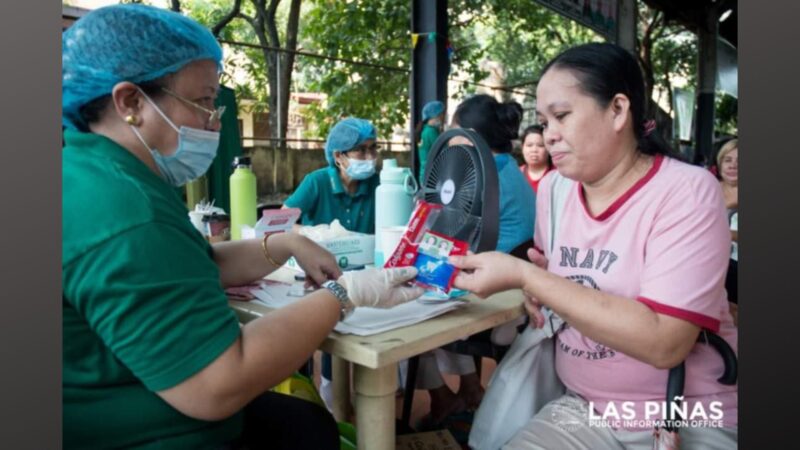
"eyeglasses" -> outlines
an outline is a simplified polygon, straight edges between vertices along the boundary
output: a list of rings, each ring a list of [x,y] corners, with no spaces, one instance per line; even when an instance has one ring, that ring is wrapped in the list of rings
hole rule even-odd
[[[380,145],[373,143],[368,146],[364,144],[357,146],[349,151],[359,153],[363,158],[368,156],[373,159],[377,158],[378,152],[380,149]]]
[[[206,127],[211,128],[219,125],[222,116],[226,108],[224,105],[212,110],[204,107],[196,103],[181,96],[168,88],[162,87],[162,90],[169,95],[207,114]]]

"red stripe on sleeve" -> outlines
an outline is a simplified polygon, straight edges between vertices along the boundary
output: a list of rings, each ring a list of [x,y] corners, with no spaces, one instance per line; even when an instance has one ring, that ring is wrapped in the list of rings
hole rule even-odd
[[[719,333],[720,324],[720,320],[703,314],[678,308],[660,303],[644,297],[638,297],[637,300],[643,303],[658,313],[685,320],[716,333]]]

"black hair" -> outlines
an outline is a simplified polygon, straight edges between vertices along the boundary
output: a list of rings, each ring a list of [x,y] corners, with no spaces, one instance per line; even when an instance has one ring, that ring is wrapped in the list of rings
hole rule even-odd
[[[543,127],[540,125],[535,124],[530,126],[529,126],[524,129],[520,137],[520,141],[523,143],[528,135],[533,134],[538,134],[543,136]]]
[[[98,122],[111,102],[112,96],[110,93],[96,98],[79,107],[79,113],[82,120],[87,125]],[[167,75],[156,79],[136,84],[151,98],[155,99],[163,95],[162,88],[167,87],[169,80],[169,75]]]
[[[518,139],[518,131],[523,115],[523,107],[515,101],[500,103],[493,97],[484,94],[480,94],[471,97],[461,103],[454,113],[453,119],[460,127],[473,129],[481,135],[492,150],[501,153],[509,153],[512,149],[512,140]]]
[[[641,153],[650,155],[661,154],[677,158],[676,152],[661,139],[656,130],[645,134],[645,125],[649,118],[645,117],[646,106],[649,100],[645,98],[644,78],[637,61],[632,54],[621,47],[611,43],[591,43],[569,48],[547,63],[542,72],[542,77],[550,69],[561,69],[570,71],[579,81],[581,90],[596,100],[601,106],[606,107],[616,94],[622,94],[629,98],[635,136]]]

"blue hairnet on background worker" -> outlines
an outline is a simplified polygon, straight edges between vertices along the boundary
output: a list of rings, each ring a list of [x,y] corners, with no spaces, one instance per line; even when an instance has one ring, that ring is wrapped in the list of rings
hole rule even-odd
[[[444,122],[444,112],[445,108],[443,103],[439,101],[432,101],[425,104],[422,110],[422,119],[416,128],[416,139],[418,143],[418,153],[420,164],[419,177],[421,181],[424,176],[424,172],[429,152],[442,130]]]
[[[306,175],[296,190],[284,203],[284,207],[294,207],[302,210],[301,223],[305,225],[329,224],[337,218],[347,230],[370,234],[374,233],[375,190],[380,182],[376,169],[378,150],[375,127],[368,121],[358,118],[345,118],[332,127],[327,137],[324,149],[328,167],[321,168]]]

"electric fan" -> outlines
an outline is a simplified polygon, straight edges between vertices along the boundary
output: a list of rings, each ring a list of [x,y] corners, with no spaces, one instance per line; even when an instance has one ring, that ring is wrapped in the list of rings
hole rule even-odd
[[[440,135],[433,145],[429,153],[423,176],[422,187],[416,196],[429,203],[443,205],[441,213],[431,226],[431,230],[467,242],[474,253],[494,250],[497,244],[499,221],[499,191],[497,171],[493,155],[484,139],[475,130],[458,128],[449,130]],[[471,145],[461,144],[449,145],[449,141],[455,137],[467,138]]]

